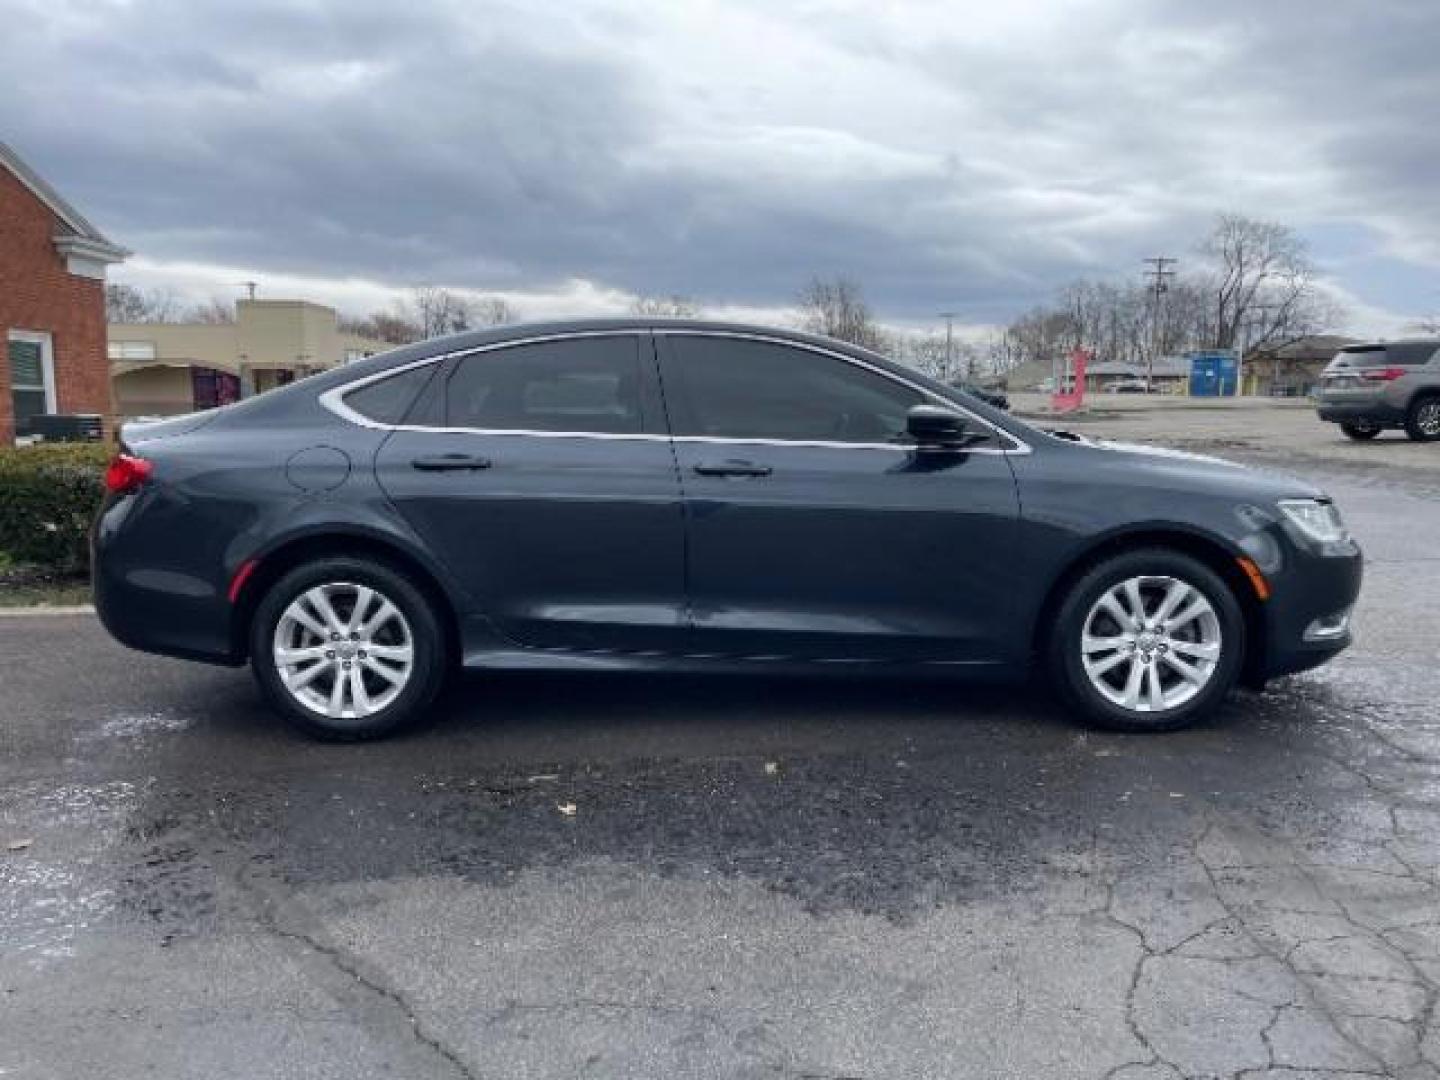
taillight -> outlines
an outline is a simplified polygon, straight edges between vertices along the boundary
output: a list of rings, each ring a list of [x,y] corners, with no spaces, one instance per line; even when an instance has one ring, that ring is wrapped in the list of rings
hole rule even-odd
[[[148,480],[153,470],[153,464],[145,459],[122,453],[114,458],[108,467],[105,476],[105,486],[111,494],[125,494],[136,490]]]
[[[1402,377],[1407,373],[1406,368],[1392,366],[1379,369],[1366,370],[1359,372],[1361,378],[1374,381],[1392,381]]]

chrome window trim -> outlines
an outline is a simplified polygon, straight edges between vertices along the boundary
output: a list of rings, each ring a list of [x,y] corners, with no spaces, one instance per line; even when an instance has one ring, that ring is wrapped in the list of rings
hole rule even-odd
[[[617,433],[520,429],[485,429],[464,427],[388,424],[365,416],[345,404],[345,396],[373,383],[431,364],[439,364],[448,360],[516,346],[582,338],[655,335],[664,336],[706,336],[750,340],[809,351],[845,362],[891,380],[965,415],[1014,446],[970,449],[966,453],[1003,456],[1033,453],[1031,445],[957,403],[903,377],[840,352],[778,336],[738,331],[672,328],[573,331],[514,339],[430,356],[345,383],[324,392],[317,398],[323,407],[345,421],[370,429],[436,434],[465,434],[551,438],[574,438],[610,441],[668,442],[723,445],[786,446],[827,449],[909,451],[914,449],[903,443],[872,443],[751,437],[682,436],[648,433]]]
[[[781,336],[753,332],[718,329],[692,329],[673,327],[663,327],[650,330],[657,336],[703,336],[750,340],[808,351],[833,358],[863,369],[911,389],[932,400],[963,414],[997,435],[1015,445],[1011,448],[973,449],[968,453],[1019,454],[1032,452],[1032,448],[1017,436],[993,424],[962,405],[904,377],[845,353]],[[810,443],[798,440],[744,439],[713,439],[709,437],[675,436],[676,442],[693,440],[750,443],[769,445],[808,445],[865,447],[904,448],[905,444],[889,443]]]
[[[635,433],[631,434],[478,429],[458,427],[435,427],[389,424],[367,417],[348,406],[344,400],[345,396],[375,382],[431,364],[439,364],[456,357],[463,357],[515,346],[593,337],[626,337],[639,338],[649,332],[636,329],[576,331],[531,336],[456,350],[430,356],[345,383],[322,393],[318,399],[322,406],[346,421],[365,427],[388,431],[451,432],[600,438],[663,439],[669,436]]]

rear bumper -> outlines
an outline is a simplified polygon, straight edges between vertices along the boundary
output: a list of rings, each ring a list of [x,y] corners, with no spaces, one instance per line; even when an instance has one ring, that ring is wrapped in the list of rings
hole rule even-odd
[[[1261,679],[1273,678],[1318,667],[1348,647],[1353,641],[1348,625],[1340,635],[1315,639],[1307,638],[1307,633],[1316,622],[1351,610],[1359,596],[1363,575],[1363,560],[1358,548],[1353,548],[1353,554],[1324,556],[1305,553],[1293,556],[1283,570],[1271,578],[1272,596],[1264,608],[1267,637],[1261,673]]]
[[[1367,422],[1383,427],[1398,427],[1404,423],[1405,411],[1381,399],[1365,401],[1318,401],[1317,410],[1320,420],[1334,423]]]
[[[143,502],[152,495],[146,492],[105,502],[91,533],[92,590],[96,611],[105,629],[122,644],[141,651],[232,666],[244,662],[232,649],[231,630],[232,608],[219,583],[179,571],[156,569],[152,550],[136,530],[124,528],[131,517],[143,511]]]

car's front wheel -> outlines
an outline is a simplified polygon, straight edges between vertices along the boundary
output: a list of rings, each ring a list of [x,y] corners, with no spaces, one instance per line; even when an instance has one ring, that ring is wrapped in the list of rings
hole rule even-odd
[[[352,741],[382,736],[422,714],[444,682],[446,657],[443,630],[430,600],[406,575],[381,562],[340,556],[304,564],[286,573],[267,590],[257,607],[251,629],[251,664],[258,683],[271,705],[291,723],[315,737]]]
[[[1132,732],[1175,730],[1199,719],[1230,691],[1239,676],[1245,644],[1243,615],[1230,588],[1208,565],[1190,556],[1164,549],[1144,549],[1117,555],[1093,567],[1071,586],[1060,605],[1049,642],[1049,665],[1060,692],[1070,705],[1099,727]]]
[[[1376,438],[1380,433],[1380,427],[1376,424],[1366,421],[1352,421],[1339,424],[1342,433],[1352,440],[1361,441],[1366,441]]]

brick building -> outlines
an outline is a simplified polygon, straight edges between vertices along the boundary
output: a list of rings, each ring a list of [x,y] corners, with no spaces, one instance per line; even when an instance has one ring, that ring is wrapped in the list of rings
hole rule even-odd
[[[46,413],[90,413],[103,415],[109,430],[114,413],[106,339],[104,284],[107,265],[121,261],[129,252],[111,242],[20,159],[10,147],[0,141],[0,339],[6,346],[6,362],[0,365],[0,444],[9,444],[26,431],[28,417]]]

